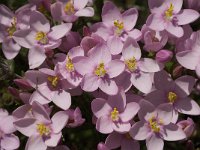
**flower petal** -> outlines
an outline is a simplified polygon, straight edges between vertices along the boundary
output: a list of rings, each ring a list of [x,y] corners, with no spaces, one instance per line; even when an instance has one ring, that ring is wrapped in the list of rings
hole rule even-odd
[[[178,20],[178,25],[185,25],[193,22],[199,18],[199,13],[197,11],[190,9],[184,9],[177,15],[176,16]]]
[[[103,116],[99,118],[96,123],[96,129],[100,132],[104,134],[107,134],[113,132],[112,122],[110,117],[104,116]]]
[[[9,150],[13,150],[19,148],[20,144],[19,138],[13,134],[9,135],[5,135],[1,140],[1,147],[4,149]]]
[[[149,138],[146,140],[146,145],[148,150],[162,150],[164,146],[164,141],[158,136],[154,134],[155,135],[153,135]]]

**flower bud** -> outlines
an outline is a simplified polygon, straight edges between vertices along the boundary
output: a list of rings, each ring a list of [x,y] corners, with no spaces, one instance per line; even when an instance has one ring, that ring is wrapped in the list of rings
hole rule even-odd
[[[177,123],[178,126],[182,128],[185,133],[187,137],[190,137],[192,134],[195,128],[195,125],[192,119],[191,118],[187,118],[187,120],[184,120]]]
[[[160,51],[156,53],[156,60],[159,62],[164,63],[170,61],[173,56],[173,53],[171,51],[167,50],[160,50]]]
[[[32,89],[32,86],[24,79],[15,79],[14,81],[17,86],[21,89],[26,90]]]

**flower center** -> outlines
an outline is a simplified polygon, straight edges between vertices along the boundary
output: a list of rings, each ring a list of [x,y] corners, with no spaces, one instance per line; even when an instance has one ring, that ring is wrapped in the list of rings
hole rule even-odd
[[[119,110],[118,112],[117,108],[114,108],[112,112],[111,113],[111,117],[112,121],[118,121],[119,119]]]
[[[70,72],[74,71],[74,66],[70,57],[68,55],[66,65],[66,69]]]
[[[130,59],[125,61],[125,63],[129,70],[130,71],[132,72],[136,70],[137,66],[137,62],[135,58],[136,57],[134,57]]]
[[[47,35],[45,32],[39,31],[41,32],[37,32],[35,39],[42,44],[47,44],[48,40]]]
[[[149,119],[149,123],[150,127],[152,130],[152,131],[157,133],[160,132],[160,128],[159,124],[155,118],[154,115],[153,117]]]
[[[170,20],[169,19],[173,16],[174,7],[172,3],[170,3],[170,7],[165,11],[165,15],[166,19]]]
[[[168,100],[170,103],[174,103],[177,99],[177,94],[173,92],[169,92],[168,95]]]
[[[7,28],[7,33],[8,31],[9,36],[13,36],[14,32],[18,29],[16,29],[17,21],[15,17],[14,16],[12,23],[11,21],[11,26]]]
[[[100,63],[97,67],[94,72],[95,74],[96,75],[100,77],[103,77],[106,73],[106,72],[105,68],[104,63]]]
[[[58,85],[59,77],[55,76],[50,76],[49,75],[48,80],[54,88]]]
[[[67,2],[64,8],[64,12],[69,15],[71,15],[75,13],[75,9],[73,5],[73,2],[71,0]]]
[[[37,131],[40,135],[41,136],[49,136],[49,135],[51,131],[51,129],[47,126],[45,124],[41,123],[42,124],[37,124]]]
[[[114,22],[114,26],[118,29],[116,29],[116,34],[120,35],[122,32],[124,28],[124,23],[119,21],[120,20],[115,20]]]

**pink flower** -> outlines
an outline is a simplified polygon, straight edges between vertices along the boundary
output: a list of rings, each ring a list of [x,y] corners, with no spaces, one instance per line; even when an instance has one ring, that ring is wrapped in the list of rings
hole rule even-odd
[[[146,25],[147,24],[143,25],[141,32],[142,32],[144,44],[144,49],[150,52],[156,52],[161,49],[165,46],[168,40],[168,36],[165,31],[159,32],[161,31],[155,31],[147,27]]]
[[[164,141],[162,140],[171,141],[175,141],[184,139],[186,136],[182,129],[180,127],[175,124],[171,123],[172,117],[172,108],[170,104],[165,104],[159,105],[156,109],[150,102],[143,100],[140,103],[140,108],[141,108],[138,114],[140,121],[135,123],[132,127],[129,133],[130,133],[131,137],[136,140],[145,140],[146,138],[146,145],[148,150],[162,150],[164,146]]]
[[[74,127],[72,128],[76,127],[81,126],[85,121],[84,117],[83,119],[82,116],[80,109],[78,107],[74,110],[72,109],[68,109],[66,112],[69,117],[69,121],[68,122],[67,127]]]
[[[160,71],[162,69],[162,65],[156,62],[155,60],[147,58],[141,58],[141,51],[139,46],[136,41],[130,38],[128,38],[124,44],[123,50],[122,53],[123,59],[126,66],[126,71],[130,74],[131,74],[130,80],[135,87],[139,90],[144,93],[148,93],[151,91],[152,87],[152,73]]]
[[[97,116],[96,129],[100,132],[106,134],[111,133],[114,131],[116,131],[122,133],[127,132],[129,131],[131,126],[130,122],[134,117],[137,113],[139,109],[139,105],[135,102],[132,102],[126,103],[126,96],[123,90],[120,90],[117,95],[113,96],[109,96],[107,100],[101,98],[97,98],[93,100],[91,104],[92,111],[94,114],[96,118]]]
[[[55,68],[58,73],[62,76],[62,78],[67,80],[72,86],[77,87],[78,87],[82,80],[82,77],[76,70],[73,63],[73,59],[75,59],[77,57],[84,56],[84,50],[79,46],[77,47],[75,47],[70,50],[67,55],[61,54],[60,53],[60,57],[64,57],[65,58],[64,61],[59,62],[57,63]]]
[[[161,63],[163,63],[167,62],[171,60],[173,56],[173,52],[168,50],[163,50],[165,49],[158,51],[156,54],[156,60]]]
[[[179,78],[174,81],[171,79],[169,75],[165,71],[157,72],[154,76],[154,81],[156,90],[148,94],[145,98],[145,99],[149,101],[156,106],[160,104],[167,103],[173,106],[173,122],[176,123],[178,116],[178,112],[181,113],[191,115],[200,115],[200,108],[198,104],[192,99],[188,96],[191,92],[196,81],[194,77],[186,75]]]
[[[14,34],[21,29],[28,28],[27,21],[29,24],[29,20],[30,16],[27,15],[27,11],[19,11],[18,13],[14,14],[10,9],[3,5],[0,5],[0,43],[2,43],[2,50],[4,54],[7,59],[12,59],[16,57],[19,52],[21,48],[20,43],[17,41],[13,39]],[[26,21],[23,20],[26,15],[26,20]]]
[[[111,150],[104,144],[106,143],[100,142],[97,146],[97,150]]]
[[[81,87],[84,91],[91,92],[92,92],[100,88],[101,90],[109,95],[113,95],[117,94],[118,90],[118,87],[115,82],[113,78],[116,77],[121,74],[124,70],[125,66],[120,60],[113,60],[111,59],[111,55],[108,48],[105,44],[99,44],[93,48],[90,52],[88,57],[82,57],[74,59],[74,66],[77,72],[81,74],[83,77],[83,79],[81,83]]]
[[[107,138],[106,139],[105,145],[111,149],[115,149],[121,147],[121,150],[132,150],[134,147],[134,150],[140,150],[140,146],[138,141],[132,139],[132,138],[128,132],[123,134],[115,132],[114,132],[110,134],[109,134]]]
[[[49,21],[46,19],[44,15],[37,11],[32,11],[30,18],[30,29],[21,30],[16,32],[13,37],[15,41],[16,41],[22,46],[29,49],[28,60],[29,58],[29,68],[32,69],[37,67],[41,65],[44,61],[46,57],[45,53],[45,49],[53,49],[57,48],[60,44],[61,42],[61,38],[65,36],[71,29],[72,25],[71,23],[65,23],[55,26],[51,28],[50,27]]]
[[[106,1],[102,9],[102,22],[94,24],[91,29],[98,35],[107,41],[107,40],[114,44],[116,44],[121,43],[121,42],[126,40],[126,38],[131,37],[137,40],[139,40],[141,37],[141,33],[139,30],[135,29],[134,28],[135,25],[138,18],[138,11],[134,8],[132,8],[126,11],[122,14],[121,14],[119,10],[112,2],[108,1],[107,3]]]
[[[69,83],[67,81],[60,78],[59,73],[58,75],[55,71],[45,68],[41,69],[39,70],[41,71],[27,71],[25,76],[30,85],[36,89],[31,96],[30,101],[31,105],[34,101],[36,101],[42,104],[47,104],[51,102],[51,101],[59,107],[64,110],[67,110],[71,105],[71,97],[70,93],[69,93],[65,90],[70,87]]]
[[[51,13],[54,19],[57,21],[73,22],[77,20],[79,16],[80,17],[92,17],[94,14],[94,9],[91,7],[86,7],[86,4],[87,6],[89,0],[56,0],[58,1],[51,5]]]
[[[20,119],[14,122],[15,127],[16,125],[17,130],[29,138],[27,142],[25,150],[36,150],[34,149],[46,150],[48,146],[53,147],[57,146],[58,143],[62,135],[61,131],[65,126],[68,120],[68,116],[64,111],[60,111],[53,115],[53,116],[50,120],[49,116],[50,115],[46,112],[44,107],[40,104],[36,102],[34,102],[32,106],[33,116],[35,117],[30,118],[26,118]]]
[[[177,123],[178,126],[182,128],[185,133],[187,137],[190,137],[194,131],[195,129],[195,124],[192,119],[188,117],[187,120],[183,120]]]
[[[16,129],[13,125],[13,122],[14,120],[12,116],[8,114],[8,112],[4,109],[0,109],[0,148],[3,150],[11,150],[18,149],[20,144],[19,138],[12,133],[16,131]]]
[[[182,28],[181,25],[185,25],[190,23],[198,19],[199,18],[199,14],[197,11],[190,9],[185,9],[181,10],[183,2],[183,0],[175,0],[177,1],[171,0],[163,0],[159,2],[159,1],[152,0],[148,0],[150,9],[152,14],[148,17],[147,22],[147,26],[152,29],[157,31],[161,31],[165,30],[169,33],[177,37],[182,37],[184,33]]]
[[[200,31],[196,31],[198,32],[194,32],[189,39],[186,40],[188,46],[187,46],[185,50],[177,53],[176,56],[177,59],[180,64],[184,67],[191,70],[195,70],[197,75],[200,76],[200,46],[199,42],[200,40],[199,35],[200,37]]]

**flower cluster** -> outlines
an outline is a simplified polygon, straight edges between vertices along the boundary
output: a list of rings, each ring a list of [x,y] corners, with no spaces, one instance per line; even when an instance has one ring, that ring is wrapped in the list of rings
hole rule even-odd
[[[148,0],[150,12],[145,24],[140,29],[136,28],[139,15],[137,8],[131,8],[122,12],[110,1],[105,2],[102,9],[101,21],[83,27],[83,36],[73,28],[80,17],[91,17],[95,14],[92,5],[93,1],[85,0],[57,0],[53,2],[46,0],[30,0],[29,3],[14,12],[4,5],[0,5],[0,43],[2,43],[2,51],[7,60],[15,59],[20,51],[29,50],[27,55],[29,68],[20,78],[13,80],[19,89],[9,87],[12,94],[20,99],[23,104],[14,110],[10,116],[6,109],[0,109],[0,149],[5,150],[19,149],[20,141],[14,132],[17,131],[28,138],[24,150],[69,150],[63,139],[63,131],[80,126],[87,120],[82,117],[82,113],[79,107],[85,102],[84,95],[88,95],[93,99],[90,103],[92,122],[98,132],[108,135],[104,142],[99,141],[97,150],[109,150],[119,148],[123,150],[140,150],[140,141],[146,140],[146,146],[148,150],[163,150],[165,141],[183,141],[190,137],[195,129],[195,123],[190,117],[186,121],[182,114],[200,116],[200,107],[192,96],[200,77],[200,31],[194,31],[189,25],[198,19],[200,7],[195,6],[195,1],[187,1],[186,6],[183,6],[183,0]],[[82,102],[74,108],[73,98],[78,96],[82,97]],[[168,67],[171,62],[177,66],[173,71],[169,71]]]

